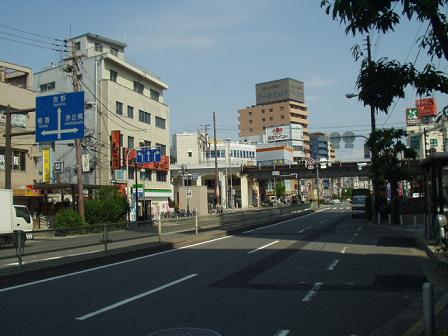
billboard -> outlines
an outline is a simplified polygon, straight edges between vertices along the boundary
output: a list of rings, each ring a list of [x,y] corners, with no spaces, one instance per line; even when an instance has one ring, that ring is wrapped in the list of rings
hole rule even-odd
[[[431,98],[427,98],[417,99],[416,102],[416,108],[418,109],[419,113],[419,118],[425,117],[428,116],[436,116],[437,114],[437,106],[436,99],[432,97]]]
[[[115,130],[111,132],[111,166],[113,170],[120,169],[122,161],[121,160],[121,144],[120,137],[121,139],[121,134],[120,130]]]
[[[407,125],[414,125],[418,123],[419,119],[419,112],[418,108],[407,108],[406,111],[406,115]]]
[[[288,100],[292,100],[304,103],[304,83],[290,78],[278,80],[262,83],[256,84],[256,103],[257,105],[281,101]]]
[[[278,127],[274,127],[266,128],[265,133],[266,131],[266,136],[267,142],[274,142],[279,141],[290,140],[291,139],[290,132],[290,126],[276,126]]]
[[[47,183],[49,183],[51,178],[50,161],[51,161],[50,156],[50,149],[44,149],[42,150],[43,154],[43,169],[42,182]]]

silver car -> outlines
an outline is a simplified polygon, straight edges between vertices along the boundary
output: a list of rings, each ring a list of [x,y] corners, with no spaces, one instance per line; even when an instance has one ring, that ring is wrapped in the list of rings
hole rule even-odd
[[[358,196],[353,196],[352,203],[352,217],[361,216],[367,216],[366,205],[367,196],[365,195],[356,195]]]

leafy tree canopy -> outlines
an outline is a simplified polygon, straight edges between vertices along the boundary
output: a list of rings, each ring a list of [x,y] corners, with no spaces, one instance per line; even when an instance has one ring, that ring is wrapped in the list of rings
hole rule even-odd
[[[423,36],[419,40],[420,47],[424,49],[433,61],[434,58],[448,60],[448,22],[445,14],[448,0],[321,0],[321,7],[325,7],[326,13],[346,27],[345,30],[346,34],[368,34],[372,29],[385,34],[392,30],[404,20],[415,20],[428,24],[428,28]],[[402,64],[396,60],[384,58],[370,62],[365,58],[362,63],[360,72],[356,83],[359,90],[359,100],[367,105],[373,106],[375,110],[387,112],[394,99],[404,97],[404,91],[407,85],[413,86],[416,90],[418,95],[428,95],[435,91],[448,94],[448,78],[445,73],[437,70],[433,64],[427,64],[422,70],[418,70],[412,63]],[[356,59],[364,55],[359,51],[359,47],[354,47],[354,55]]]

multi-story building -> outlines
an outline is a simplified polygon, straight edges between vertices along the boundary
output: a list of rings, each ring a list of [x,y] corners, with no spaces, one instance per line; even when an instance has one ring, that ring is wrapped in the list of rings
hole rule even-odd
[[[172,138],[170,154],[172,158],[172,163],[176,164],[178,163],[186,165],[191,165],[205,163],[207,160],[207,151],[209,147],[207,134],[202,132],[194,133],[190,133],[185,132],[181,133],[173,134]]]
[[[256,84],[256,104],[239,110],[239,121],[240,137],[245,138],[265,134],[266,129],[278,126],[289,125],[287,124],[303,126],[303,138],[298,140],[303,141],[303,151],[305,157],[309,157],[310,152],[309,123],[308,118],[309,114],[308,109],[304,99],[304,86],[303,82],[288,78],[279,80]],[[302,158],[298,157],[293,158],[297,161]]]
[[[3,61],[0,61],[0,134],[4,136],[5,132],[6,115],[4,113],[8,108],[15,109],[27,109],[35,107],[35,93],[32,89],[32,82],[33,78],[31,69],[27,67]],[[26,187],[28,185],[33,185],[38,178],[37,167],[36,163],[39,156],[38,146],[34,145],[34,135],[30,135],[12,138],[12,173],[11,184],[14,191],[14,196],[19,197],[30,197],[37,196],[32,190]],[[12,132],[31,131],[35,130],[35,113],[33,111],[27,115],[12,115]],[[0,136],[0,188],[5,188],[5,137]]]
[[[119,184],[121,188],[127,188],[129,199],[135,191],[135,173],[132,161],[135,151],[125,150],[141,147],[159,148],[162,153],[162,164],[148,164],[138,169],[137,183],[139,188],[144,190],[141,199],[145,211],[154,207],[159,207],[164,211],[168,206],[168,198],[173,197],[169,174],[169,108],[164,99],[164,91],[169,87],[156,75],[130,61],[124,54],[127,44],[94,34],[88,33],[71,39],[69,43],[75,54],[82,58],[78,79],[85,94],[85,138],[83,142],[83,153],[90,158],[90,171],[84,173],[84,183],[96,185]],[[34,86],[41,96],[73,91],[71,78],[66,72],[71,63],[64,62],[45,69],[35,74]],[[63,161],[65,170],[61,173],[52,173],[52,182],[74,183],[76,179],[75,169],[76,163],[73,141],[61,141],[57,143],[50,144],[52,161]],[[111,152],[114,145],[114,156],[112,161]]]
[[[325,159],[325,160],[329,160],[329,143],[327,135],[325,133],[317,132],[313,132],[315,133],[310,133],[311,153],[311,157],[316,160]]]

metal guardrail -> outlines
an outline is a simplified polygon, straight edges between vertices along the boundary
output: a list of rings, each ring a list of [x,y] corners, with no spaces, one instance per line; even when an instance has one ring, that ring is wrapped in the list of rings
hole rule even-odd
[[[15,231],[13,239],[0,246],[0,260],[18,260],[18,265],[22,267],[22,261],[24,256],[75,249],[92,246],[99,246],[96,250],[89,253],[108,250],[111,243],[123,242],[128,240],[145,239],[153,237],[155,241],[162,241],[163,235],[178,233],[196,234],[202,231],[218,229],[226,230],[249,227],[255,225],[261,225],[269,223],[273,220],[310,210],[306,205],[272,208],[265,208],[255,211],[251,210],[235,212],[225,214],[175,218],[167,218],[161,219],[155,223],[149,222],[131,222],[112,224],[90,225],[74,228],[62,228],[43,230],[38,230],[29,232]],[[49,257],[55,259],[63,256],[61,252],[61,256]]]

